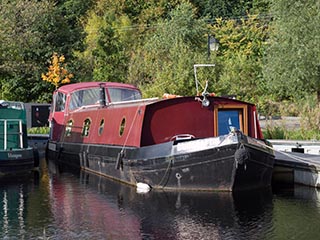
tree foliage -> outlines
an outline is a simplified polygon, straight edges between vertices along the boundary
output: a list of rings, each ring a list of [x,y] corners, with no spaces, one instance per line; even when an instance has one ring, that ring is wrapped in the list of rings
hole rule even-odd
[[[62,54],[60,57],[57,53],[53,53],[52,57],[51,64],[48,68],[48,72],[45,74],[41,74],[42,80],[43,80],[48,82],[54,85],[56,89],[62,84],[66,84],[71,82],[70,78],[73,78],[73,74],[68,72],[65,62],[65,58]]]
[[[73,82],[88,81],[112,81],[132,83],[141,87],[145,96],[160,96],[165,92],[182,95],[195,94],[193,65],[200,63],[214,63],[216,67],[198,70],[199,79],[209,81],[209,91],[222,95],[237,94],[238,98],[258,103],[259,107],[268,107],[270,100],[290,100],[317,93],[320,101],[320,50],[319,43],[320,34],[318,24],[320,16],[320,0],[303,1],[275,0],[241,0],[231,1],[181,0],[121,0],[117,1],[109,0],[29,0],[2,0],[0,7],[0,93],[2,98],[27,102],[34,101],[41,102],[50,101],[52,92],[55,87],[41,80],[41,74],[45,71],[54,51],[68,58],[68,70],[74,74]],[[214,35],[220,42],[219,51],[207,55],[207,34]]]
[[[28,1],[18,0],[2,0],[0,8],[0,33],[1,37],[0,42],[0,90],[1,98],[26,102],[36,101],[41,102],[50,101],[51,95],[53,89],[41,80],[41,75],[45,70],[47,61],[55,51],[63,54],[68,58],[73,59],[73,51],[83,49],[83,44],[80,25],[77,20],[71,21],[72,17],[78,19],[75,9],[80,7],[80,5],[75,5],[72,11],[71,6],[72,0],[55,4],[51,1],[47,0],[42,1],[32,0]],[[69,9],[69,12],[64,11],[63,9]],[[75,13],[71,16],[70,11]],[[82,7],[87,5],[81,5]]]
[[[202,48],[206,38],[206,32],[205,21],[202,19],[195,19],[195,10],[190,3],[182,3],[169,13],[170,18],[158,21],[156,24],[157,28],[148,34],[142,47],[135,53],[131,60],[129,78],[133,82],[141,86],[147,96],[162,96],[162,94],[167,92],[180,95],[195,94],[194,80],[193,75],[193,65],[200,57],[199,52],[206,48]]]
[[[35,90],[40,84],[35,88],[34,79],[36,74],[39,73],[40,69],[39,63],[43,60],[42,55],[42,50],[38,48],[42,45],[42,39],[43,35],[38,30],[45,17],[53,6],[47,2],[29,1],[11,1],[5,0],[1,2],[0,13],[0,19],[1,23],[0,28],[0,82],[2,98],[13,100],[28,101],[30,96],[31,99],[40,94]]]
[[[127,81],[130,69],[132,69],[130,63],[136,54],[136,51],[140,51],[140,47],[144,44],[145,40],[153,30],[154,25],[162,16],[166,16],[167,12],[174,6],[176,1],[138,1],[122,1],[100,0],[89,13],[85,27],[85,31],[87,35],[85,42],[87,46],[86,50],[82,53],[78,53],[79,58],[86,64],[88,73],[86,75],[90,80],[101,81],[114,81],[123,82]]]
[[[266,63],[264,71],[264,77],[268,85],[269,91],[275,99],[279,100],[300,98],[306,95],[317,93],[320,102],[320,29],[318,25],[320,21],[320,0],[304,1],[300,0],[294,1],[283,0],[279,1],[273,0],[272,2],[271,9],[274,15],[274,20],[271,25],[272,27],[271,36],[269,42],[269,49],[266,58]]]
[[[215,60],[220,74],[215,86],[215,92],[216,92],[222,95],[236,95],[241,99],[256,102],[257,104],[259,96],[263,95],[265,90],[265,83],[261,73],[263,65],[262,60],[264,53],[266,42],[268,38],[269,29],[265,26],[264,21],[260,20],[257,15],[249,15],[245,18],[241,18],[240,20],[227,20],[217,19],[216,23],[212,28],[211,32],[219,39],[220,47]]]
[[[232,19],[236,20],[246,16],[248,14],[258,14],[265,15],[268,13],[269,5],[269,0],[235,0],[231,1],[219,0],[194,0],[190,1],[199,9],[199,14],[202,16],[207,16],[213,23],[216,18],[228,19]]]

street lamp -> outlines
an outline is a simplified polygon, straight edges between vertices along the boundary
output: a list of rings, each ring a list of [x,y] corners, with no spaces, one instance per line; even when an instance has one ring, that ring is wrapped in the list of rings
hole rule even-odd
[[[210,52],[213,51],[217,51],[219,47],[219,42],[215,37],[210,35],[209,33],[208,36],[208,59],[210,56]]]

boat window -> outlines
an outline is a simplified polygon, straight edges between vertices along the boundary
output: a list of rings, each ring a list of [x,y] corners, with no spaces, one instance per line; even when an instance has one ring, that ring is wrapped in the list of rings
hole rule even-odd
[[[104,119],[101,119],[100,124],[98,131],[98,132],[99,137],[102,133],[104,128]]]
[[[241,131],[245,134],[249,133],[248,132],[248,128],[247,123],[248,125],[247,114],[247,106],[243,105],[243,106],[232,105],[228,106],[226,105],[224,106],[220,106],[216,109],[215,110],[215,122],[218,124],[215,124],[215,129],[216,135],[223,135],[228,134],[234,129]]]
[[[123,118],[120,125],[119,131],[119,135],[122,136],[124,132],[126,121],[126,120],[127,119]]]
[[[58,112],[64,111],[65,109],[66,95],[60,92],[58,92],[55,96],[55,111]]]
[[[23,148],[22,129],[21,130],[22,125],[22,121],[21,120],[1,119],[0,120],[0,149],[3,150],[10,149]]]
[[[91,121],[88,117],[87,119],[85,119],[83,126],[82,132],[82,136],[88,136],[89,134],[90,127],[91,123]]]
[[[218,113],[218,131],[219,135],[222,135],[227,134],[231,132],[233,128],[240,130],[241,129],[240,124],[239,115],[239,111],[237,110],[219,110]]]
[[[72,110],[85,106],[93,105],[97,105],[100,104],[100,89],[98,88],[91,88],[93,89],[89,89],[81,90],[77,91],[72,94],[70,104],[69,109]]]
[[[117,102],[126,101],[137,100],[141,99],[141,95],[139,91],[134,89],[118,88],[108,88],[109,95],[111,100],[111,102]]]
[[[73,122],[74,121],[70,119],[67,123],[66,125],[65,134],[67,136],[71,136]]]

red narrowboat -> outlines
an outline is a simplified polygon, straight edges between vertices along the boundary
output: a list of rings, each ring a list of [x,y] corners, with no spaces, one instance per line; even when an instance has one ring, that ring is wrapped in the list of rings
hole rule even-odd
[[[214,191],[232,191],[270,186],[274,162],[274,153],[268,142],[264,140],[257,117],[256,107],[252,104],[233,99],[213,96],[205,93],[201,96],[175,97],[164,99],[153,98],[149,99],[142,99],[139,89],[131,85],[119,83],[103,82],[84,82],[62,86],[54,92],[52,106],[49,118],[51,129],[48,147],[47,158],[56,160],[60,163],[79,168],[132,185],[143,183],[153,189],[177,190]]]

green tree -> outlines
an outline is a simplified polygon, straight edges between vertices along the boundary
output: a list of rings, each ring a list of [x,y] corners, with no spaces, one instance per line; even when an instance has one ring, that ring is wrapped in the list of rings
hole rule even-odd
[[[2,0],[0,8],[0,33],[1,37],[0,42],[0,75],[1,97],[10,100],[18,100],[26,102],[36,101],[42,102],[51,100],[51,94],[54,88],[44,83],[41,79],[41,73],[44,72],[47,66],[47,61],[51,56],[53,52],[58,52],[73,60],[73,55],[75,50],[82,50],[84,45],[82,39],[84,35],[79,23],[81,16],[76,14],[84,14],[90,1],[78,0],[73,0],[58,2],[55,4],[51,1],[42,1],[32,0],[28,1],[18,0]]]
[[[108,13],[104,18],[106,22],[100,29],[97,39],[97,45],[92,54],[95,60],[93,72],[93,79],[96,80],[110,81],[121,82],[125,82],[127,77],[127,70],[129,58],[129,51],[127,51],[128,44],[126,44],[126,39],[121,38],[121,34],[118,29],[124,28],[126,23],[131,21],[125,21],[124,17],[117,18],[112,14],[108,12]]]
[[[37,99],[39,95],[39,87],[44,86],[36,83],[40,78],[41,67],[38,63],[42,61],[42,56],[43,52],[41,48],[42,44],[43,36],[39,30],[46,17],[52,9],[53,5],[45,1],[9,1],[5,0],[1,2],[0,13],[0,19],[1,23],[0,28],[0,73],[1,97],[10,100],[18,100],[26,102]]]
[[[233,19],[238,19],[245,16],[249,13],[254,14],[267,13],[269,8],[268,4],[269,0],[235,0],[231,1],[219,0],[192,0],[191,2],[197,7],[200,16],[208,16],[213,22],[216,18]]]
[[[193,73],[193,65],[202,61],[205,56],[200,52],[206,53],[204,45],[206,42],[206,25],[204,19],[196,19],[195,8],[189,3],[185,2],[180,4],[170,12],[170,18],[163,20],[160,19],[156,24],[156,29],[147,34],[144,45],[136,51],[131,59],[129,77],[132,82],[141,86],[146,96],[162,96],[164,92],[183,95],[195,94],[195,89]]]
[[[317,94],[319,102],[320,100],[320,29],[318,25],[320,21],[320,0],[305,1],[299,0],[295,1],[283,0],[273,0],[271,6],[271,11],[275,17],[272,23],[272,33],[270,38],[269,47],[264,70],[264,77],[267,81],[270,94],[272,94],[275,99],[279,101],[286,99],[296,99],[306,95]]]
[[[243,18],[239,21],[235,20],[229,20],[217,19],[216,24],[212,27],[211,32],[220,41],[220,47],[214,60],[217,64],[218,80],[215,85],[215,91],[220,95],[237,95],[239,99],[245,100],[257,103],[260,97],[264,94],[265,88],[265,83],[262,77],[263,56],[264,56],[265,45],[268,38],[269,30],[266,26],[264,20],[259,19],[257,15],[248,15],[247,17]]]
[[[88,14],[88,18],[84,24],[87,35],[85,39],[86,48],[84,52],[77,52],[77,55],[85,65],[86,76],[86,80],[105,81],[115,81],[122,82],[127,81],[131,58],[135,56],[145,41],[148,32],[153,32],[157,21],[163,17],[166,17],[169,10],[176,5],[175,1],[167,1],[163,0],[159,1],[125,1],[99,0]]]

